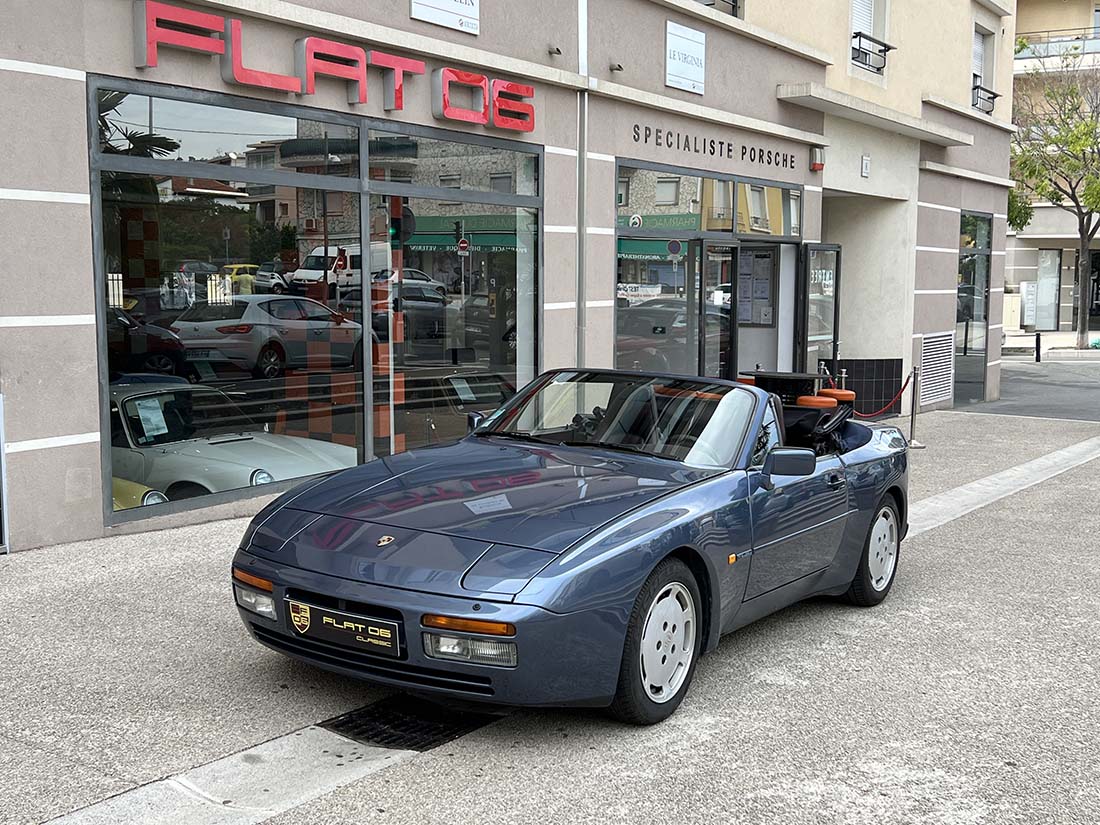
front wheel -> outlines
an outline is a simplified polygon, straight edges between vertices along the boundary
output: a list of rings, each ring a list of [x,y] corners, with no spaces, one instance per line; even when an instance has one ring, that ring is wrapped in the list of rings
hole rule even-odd
[[[890,592],[896,575],[900,549],[900,535],[898,510],[892,498],[887,496],[879,505],[872,520],[861,559],[855,575],[846,594],[846,598],[850,603],[860,606],[872,606],[881,603]]]
[[[701,646],[701,600],[698,585],[690,569],[679,559],[666,559],[655,569],[641,589],[632,611],[625,642],[616,695],[610,707],[611,713],[621,721],[638,725],[651,725],[668,718],[677,708],[688,690]]]

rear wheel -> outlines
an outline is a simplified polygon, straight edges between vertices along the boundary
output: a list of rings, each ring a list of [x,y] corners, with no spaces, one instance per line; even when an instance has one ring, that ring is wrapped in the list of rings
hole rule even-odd
[[[860,606],[871,606],[881,603],[890,592],[895,579],[900,550],[900,522],[896,505],[891,497],[887,496],[879,505],[872,520],[861,559],[855,575],[846,594],[846,598],[850,603]]]
[[[271,288],[272,293],[279,295],[286,293],[286,289],[281,282],[277,281],[273,281]]]
[[[254,371],[257,378],[276,378],[281,375],[285,368],[285,358],[280,348],[272,344],[267,344],[259,353]]]
[[[669,558],[659,564],[644,584],[635,602],[628,627],[616,695],[610,707],[611,713],[620,720],[631,724],[648,725],[663,721],[676,710],[687,691],[693,675],[701,643],[701,600],[697,582],[688,567],[681,560]]]

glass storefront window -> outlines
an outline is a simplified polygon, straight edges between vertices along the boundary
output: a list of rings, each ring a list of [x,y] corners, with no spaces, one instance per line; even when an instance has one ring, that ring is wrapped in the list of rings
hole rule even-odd
[[[991,235],[991,219],[980,215],[968,214],[963,214],[961,219],[960,240],[960,248],[983,249],[989,250]]]
[[[369,134],[370,180],[394,183],[404,183],[422,187],[440,187],[535,196],[539,191],[537,155],[493,146],[444,140],[372,130]],[[509,178],[506,189],[502,188],[505,175]]]
[[[810,248],[806,282],[807,344],[807,363],[812,368],[822,360],[831,360],[835,334],[837,273],[840,254],[837,250]]]
[[[359,177],[359,130],[355,127],[304,119],[102,89],[97,96],[99,139],[99,150],[105,154],[206,162],[230,167]]]
[[[268,195],[250,194],[247,186],[219,180],[102,172],[101,183],[103,256],[107,289],[103,296],[108,368],[112,490],[116,510],[251,487],[353,466],[360,461],[363,438],[362,365],[364,338],[360,279],[347,252],[358,245],[358,199],[345,198],[339,214],[317,214],[325,194],[283,186]],[[327,233],[329,244],[343,250],[342,268],[313,277],[304,267]],[[277,197],[294,204],[290,217],[274,219],[266,206]],[[301,272],[300,295],[287,294]]]
[[[703,178],[694,176],[622,166],[618,185],[617,224],[622,227],[645,230],[701,230],[703,226]]]
[[[372,196],[370,216],[371,320],[378,350],[374,378],[376,452],[381,455],[461,438],[465,434],[467,412],[493,410],[535,375],[535,290],[537,279],[537,211],[523,208],[380,195]],[[461,255],[459,241],[465,239],[466,253]]]

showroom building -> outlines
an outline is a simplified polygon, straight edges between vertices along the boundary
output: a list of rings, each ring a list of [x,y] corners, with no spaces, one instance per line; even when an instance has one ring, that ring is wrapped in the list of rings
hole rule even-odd
[[[461,436],[468,411],[493,409],[541,370],[583,365],[732,377],[747,369],[845,369],[863,412],[907,410],[910,389],[897,398],[913,365],[923,365],[922,410],[997,396],[1007,186],[1012,16],[1000,0],[938,1],[945,14],[914,16],[881,0],[837,0],[827,21],[784,19],[770,4],[663,0],[490,4],[476,0],[355,2],[87,0],[46,0],[0,10],[0,74],[9,90],[0,181],[0,232],[18,263],[0,282],[0,434],[3,445],[2,540],[11,549],[254,513],[263,498],[311,475]],[[489,491],[524,480],[472,479]]]

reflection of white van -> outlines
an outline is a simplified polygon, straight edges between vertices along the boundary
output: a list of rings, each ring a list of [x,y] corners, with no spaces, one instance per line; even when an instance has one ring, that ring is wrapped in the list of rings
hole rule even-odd
[[[329,244],[327,257],[324,253],[324,248],[319,246],[312,250],[292,276],[292,285],[300,289],[325,281],[325,269],[330,270],[329,282],[333,289],[338,285],[340,289],[359,288],[362,277],[362,260],[360,243],[343,245]],[[389,268],[390,253],[389,243],[382,241],[370,243],[369,272],[375,273]],[[331,271],[337,263],[336,257],[340,248],[347,254],[347,268],[337,274]]]

